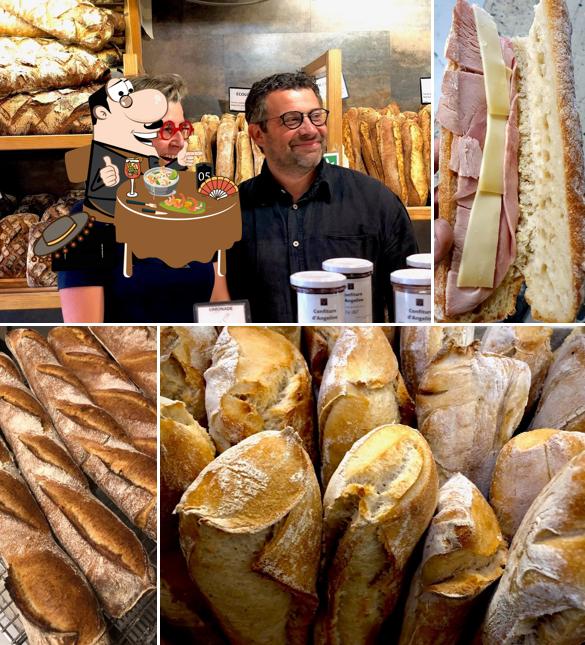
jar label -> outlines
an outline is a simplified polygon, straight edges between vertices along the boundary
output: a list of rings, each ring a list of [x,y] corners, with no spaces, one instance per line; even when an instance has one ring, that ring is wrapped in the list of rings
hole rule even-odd
[[[371,276],[361,278],[348,278],[345,291],[345,322],[358,323],[372,323],[372,309]]]
[[[344,322],[344,293],[309,294],[305,293],[297,292],[298,318],[298,323],[305,324]]]
[[[409,293],[394,288],[395,318],[395,322],[400,323],[408,323],[431,322],[431,295],[423,293]]]

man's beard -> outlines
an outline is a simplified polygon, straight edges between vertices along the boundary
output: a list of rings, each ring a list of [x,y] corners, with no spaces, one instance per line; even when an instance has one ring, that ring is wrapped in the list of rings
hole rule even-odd
[[[295,167],[306,171],[314,169],[319,164],[326,149],[325,140],[323,137],[321,140],[317,139],[301,140],[305,143],[312,141],[316,141],[320,143],[320,149],[313,151],[309,154],[301,153],[297,154],[294,148],[290,148],[291,153],[290,164],[287,164],[291,169]]]

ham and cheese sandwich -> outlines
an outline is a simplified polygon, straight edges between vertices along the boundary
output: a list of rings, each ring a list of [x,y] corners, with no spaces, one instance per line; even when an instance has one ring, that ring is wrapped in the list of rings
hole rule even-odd
[[[435,316],[438,321],[479,322],[500,320],[513,313],[523,281],[526,285],[526,301],[531,305],[533,318],[548,322],[573,322],[583,301],[585,270],[585,187],[581,130],[576,106],[571,48],[571,24],[565,0],[543,0],[536,6],[533,24],[527,37],[511,39],[501,37],[491,16],[479,7],[457,0],[445,53],[449,62],[443,81],[437,119],[441,127],[439,213],[454,229],[454,245],[449,255],[435,267]]]

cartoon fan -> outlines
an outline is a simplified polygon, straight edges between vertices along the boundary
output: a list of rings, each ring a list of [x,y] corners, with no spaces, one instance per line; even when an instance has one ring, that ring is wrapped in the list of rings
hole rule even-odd
[[[230,195],[237,193],[238,189],[235,183],[226,177],[215,176],[208,179],[201,184],[198,190],[199,193],[210,197],[217,200],[222,199]]]

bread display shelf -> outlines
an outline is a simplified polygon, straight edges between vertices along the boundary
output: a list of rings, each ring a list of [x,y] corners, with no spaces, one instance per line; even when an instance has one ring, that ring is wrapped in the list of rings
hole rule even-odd
[[[25,278],[0,278],[0,311],[13,310],[52,309],[60,309],[60,301],[57,288],[53,287],[29,288]]]
[[[125,50],[123,54],[123,70],[125,75],[130,76],[138,74],[142,71],[142,58],[141,29],[139,0],[124,0],[103,5],[109,8],[124,5],[124,14],[126,25]],[[68,149],[90,145],[92,134],[60,134],[53,135],[0,136],[0,150]]]
[[[420,207],[406,207],[411,220],[416,221],[430,221],[431,217],[431,206],[422,206]]]

